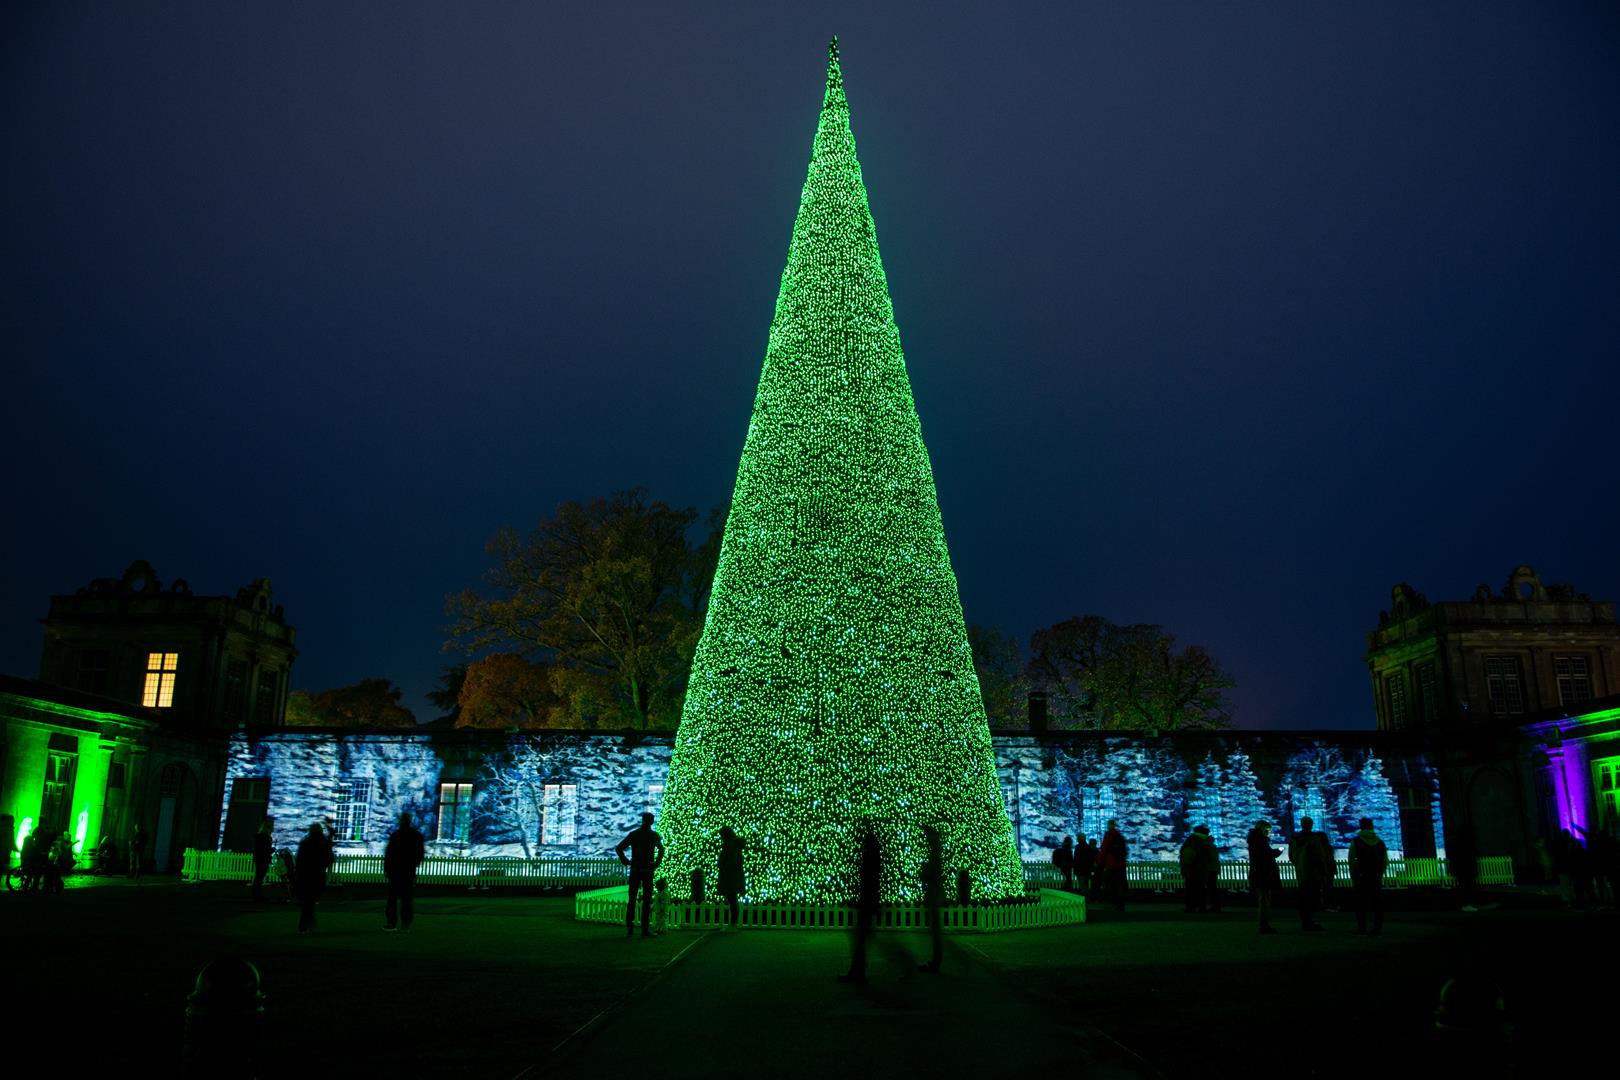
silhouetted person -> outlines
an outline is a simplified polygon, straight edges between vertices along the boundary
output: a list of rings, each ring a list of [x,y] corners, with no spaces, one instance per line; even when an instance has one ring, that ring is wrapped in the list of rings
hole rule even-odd
[[[76,861],[72,841],[64,830],[56,835],[51,848],[50,864],[48,868],[49,891],[59,893],[65,889],[65,877],[72,869]]]
[[[638,893],[641,897],[641,925],[643,937],[651,937],[650,922],[655,872],[665,856],[661,838],[652,828],[654,815],[648,811],[641,814],[641,825],[626,836],[615,849],[620,861],[629,868],[626,917],[627,936],[633,936]]]
[[[266,818],[255,833],[253,840],[253,853],[254,875],[252,889],[252,900],[263,901],[263,885],[273,861],[273,819]]]
[[[1315,834],[1313,820],[1309,817],[1301,817],[1298,830],[1288,843],[1289,857],[1294,866],[1300,899],[1299,906],[1301,928],[1308,931],[1325,930],[1314,918],[1319,907],[1323,883],[1331,872],[1331,851],[1324,858],[1324,848]]]
[[[319,822],[311,824],[307,834],[299,844],[294,865],[294,890],[300,904],[299,933],[308,933],[316,928],[315,907],[326,885],[327,874],[333,862],[333,851],[331,843]]]
[[[26,892],[34,891],[38,886],[41,873],[39,865],[40,861],[39,829],[28,833],[24,838],[19,850],[19,864],[22,872],[21,889]]]
[[[1375,831],[1372,819],[1364,817],[1359,820],[1360,829],[1349,845],[1348,861],[1357,925],[1356,934],[1368,933],[1367,920],[1369,910],[1372,915],[1372,936],[1380,935],[1383,927],[1382,882],[1388,861],[1387,847]]]
[[[1208,825],[1198,825],[1194,831],[1209,839],[1208,861],[1206,873],[1205,898],[1210,913],[1218,913],[1222,910],[1219,880],[1220,876],[1220,854],[1212,836]]]
[[[132,830],[129,842],[130,857],[127,873],[130,878],[139,878],[143,873],[145,853],[148,838],[146,829],[143,824],[137,822]]]
[[[408,813],[400,813],[397,827],[385,846],[384,861],[384,872],[387,879],[387,894],[384,930],[409,931],[414,918],[414,892],[418,868],[425,856],[425,841],[421,832],[415,829]]]
[[[1078,839],[1075,850],[1075,873],[1077,887],[1089,898],[1095,898],[1096,890],[1094,878],[1097,873],[1098,851],[1096,839],[1088,841],[1082,832]]]
[[[868,822],[863,825],[858,852],[858,888],[856,901],[857,917],[850,968],[847,973],[838,977],[842,983],[865,984],[866,955],[868,940],[871,934],[880,903],[880,887],[882,872],[882,854],[874,826]]]
[[[1335,910],[1333,891],[1337,875],[1337,860],[1330,840],[1325,831],[1315,830],[1316,843],[1320,849],[1319,856],[1319,865],[1324,871],[1318,886],[1318,911]]]
[[[1620,853],[1613,835],[1601,828],[1594,832],[1572,823],[1574,829],[1586,837],[1586,852],[1591,882],[1592,895],[1595,902],[1615,902],[1620,899],[1617,889],[1616,873],[1620,866]]]
[[[1473,841],[1471,823],[1461,821],[1453,834],[1447,836],[1446,862],[1451,874],[1456,881],[1461,909],[1466,912],[1476,911],[1477,853]],[[1556,862],[1557,851],[1555,846],[1554,856]]]
[[[110,871],[117,854],[117,844],[110,836],[104,835],[96,851],[96,866],[95,873],[100,874],[106,874]]]
[[[1125,911],[1125,902],[1128,856],[1128,846],[1114,819],[1109,819],[1099,850],[1098,862],[1102,872],[1107,900],[1115,905],[1115,909],[1121,912]]]
[[[941,968],[943,953],[943,944],[941,908],[945,900],[943,880],[944,875],[941,837],[935,826],[924,826],[926,857],[919,873],[931,936],[931,959],[918,967],[921,971],[937,974]]]
[[[1062,874],[1063,880],[1063,887],[1066,891],[1073,889],[1075,862],[1075,855],[1072,837],[1065,836],[1060,846],[1053,850],[1052,861]]]
[[[1185,911],[1201,913],[1210,909],[1209,887],[1218,867],[1218,855],[1213,841],[1206,826],[1200,826],[1187,836],[1179,850],[1179,862],[1186,891]]]
[[[1271,827],[1268,822],[1259,821],[1246,837],[1249,865],[1249,885],[1256,899],[1259,915],[1259,934],[1275,934],[1279,932],[1270,924],[1270,914],[1275,895],[1281,884],[1280,872],[1276,862],[1281,850],[1271,847]]]
[[[9,873],[12,863],[13,853],[16,849],[15,820],[12,814],[0,814],[0,844],[4,844],[4,851],[0,855],[4,862],[0,866],[0,873]]]
[[[1556,841],[1555,860],[1559,861],[1561,880],[1567,878],[1569,882],[1568,901],[1575,907],[1584,909],[1590,902],[1592,878],[1589,853],[1584,844],[1568,829],[1562,829]]]
[[[744,841],[727,825],[720,830],[721,849],[719,859],[717,890],[726,901],[729,913],[728,929],[734,931],[739,927],[739,897],[746,891],[743,860]]]

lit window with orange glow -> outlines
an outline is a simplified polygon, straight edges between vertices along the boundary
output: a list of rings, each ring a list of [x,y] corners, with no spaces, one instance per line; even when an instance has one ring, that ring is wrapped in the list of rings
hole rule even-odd
[[[178,654],[173,652],[149,652],[147,661],[142,701],[143,706],[165,708],[172,706],[177,670]]]

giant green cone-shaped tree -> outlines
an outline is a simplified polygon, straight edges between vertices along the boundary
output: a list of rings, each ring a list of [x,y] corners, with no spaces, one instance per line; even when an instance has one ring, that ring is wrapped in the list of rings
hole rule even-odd
[[[842,901],[855,895],[858,834],[868,821],[878,832],[885,855],[883,894],[889,900],[917,899],[924,824],[941,830],[946,890],[953,896],[959,870],[967,872],[975,900],[1021,895],[1022,869],[997,779],[990,737],[941,520],[929,458],[923,443],[851,129],[835,39],[830,54],[824,99],[725,531],[704,630],[695,654],[659,823],[668,851],[663,875],[677,894],[686,894],[696,870],[715,883],[720,829],[729,825],[745,840],[746,896],[753,901]]]

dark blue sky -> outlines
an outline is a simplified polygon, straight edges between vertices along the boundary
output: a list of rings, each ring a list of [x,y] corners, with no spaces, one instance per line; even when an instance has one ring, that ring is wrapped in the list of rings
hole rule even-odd
[[[1614,408],[1620,383],[1620,11],[1610,4],[1277,4],[1223,5],[771,5],[301,4],[8,5],[0,32],[5,422],[0,428],[7,524],[0,567],[0,670],[34,675],[46,598],[143,559],[209,593],[269,575],[301,637],[294,685],[318,689],[377,673],[405,685],[416,710],[442,664],[443,596],[478,579],[484,539],[502,523],[527,527],[562,501],[644,483],[670,503],[708,507],[729,497],[819,106],[827,36],[839,33],[856,135],[967,615],[1019,635],[1082,611],[1155,623],[1211,648],[1237,675],[1238,723],[1254,727],[1367,727],[1373,722],[1361,637],[1402,578],[1434,598],[1464,598],[1522,562],[1600,598],[1617,598]]]

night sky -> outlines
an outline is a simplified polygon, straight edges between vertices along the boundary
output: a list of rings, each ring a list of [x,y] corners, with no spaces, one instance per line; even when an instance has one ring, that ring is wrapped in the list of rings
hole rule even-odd
[[[377,674],[401,683],[418,715],[443,664],[444,595],[478,581],[486,537],[504,523],[527,528],[561,502],[641,484],[669,503],[707,508],[729,498],[820,104],[827,37],[839,33],[856,136],[967,617],[1019,636],[1079,612],[1154,623],[1210,648],[1237,677],[1241,727],[1354,728],[1373,725],[1363,640],[1400,579],[1438,599],[1464,599],[1524,562],[1599,599],[1620,599],[1614,430],[1620,355],[1620,7],[1558,3],[883,5],[433,4],[11,4],[0,18],[5,396],[0,671],[36,675],[46,600],[141,559],[209,594],[267,575],[300,636],[294,687],[321,689]]]

